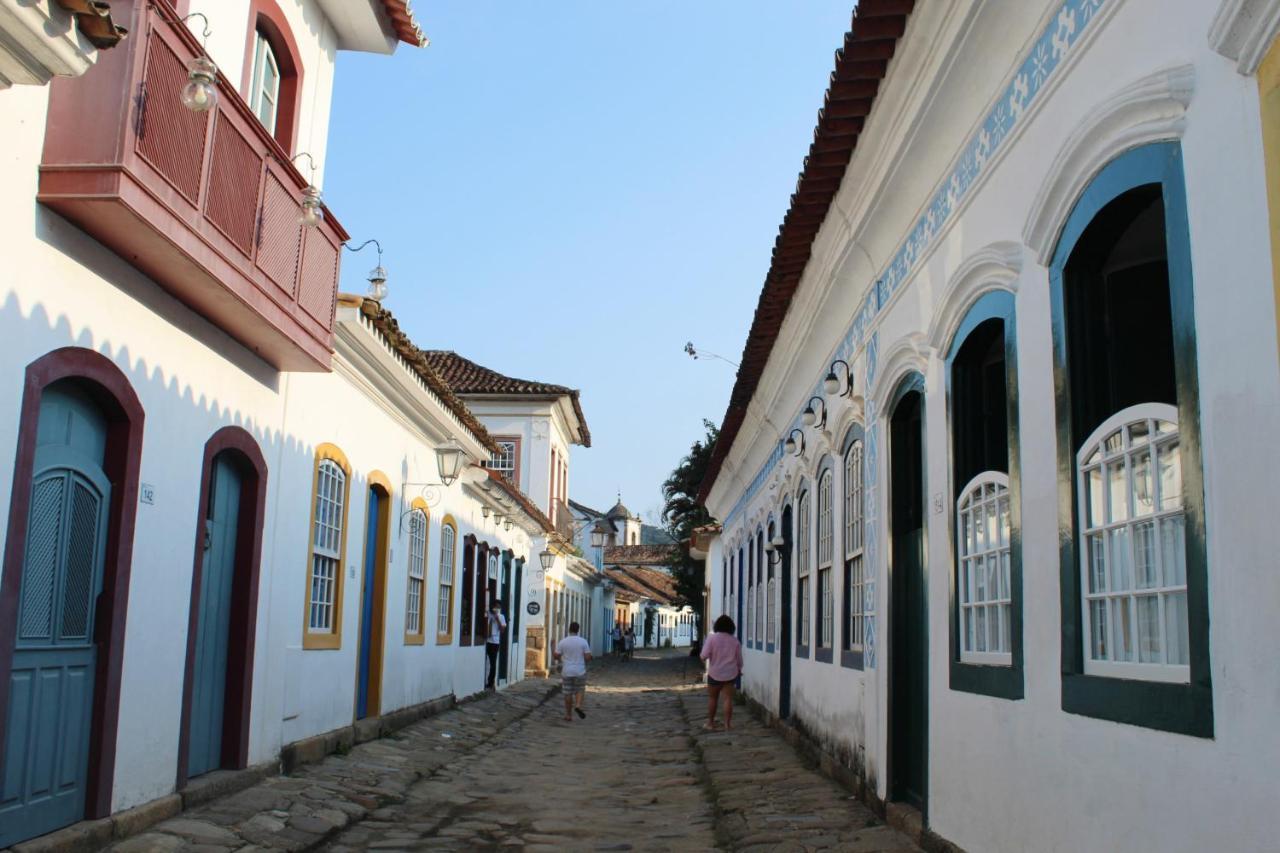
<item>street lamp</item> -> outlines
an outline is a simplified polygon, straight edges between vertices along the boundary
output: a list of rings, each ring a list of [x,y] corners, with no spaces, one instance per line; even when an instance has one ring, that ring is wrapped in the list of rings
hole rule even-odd
[[[821,397],[815,396],[810,399],[806,408],[802,414],[802,421],[805,425],[810,427],[817,426],[821,428],[825,426],[826,414],[826,409],[824,400]]]
[[[784,450],[788,455],[799,456],[803,454],[805,441],[803,432],[798,429],[792,429],[784,443]]]
[[[602,520],[598,520],[592,528],[591,533],[591,544],[593,548],[603,548],[609,532],[609,526]]]
[[[554,563],[555,557],[554,553],[547,549],[543,549],[539,554],[540,563],[544,571],[550,571]]]
[[[824,378],[824,392],[829,395],[838,395],[842,393],[847,393],[852,390],[852,375],[849,363],[842,359],[838,359],[831,364],[828,375]],[[843,381],[836,367],[840,367],[843,374]]]
[[[458,478],[465,455],[463,450],[454,439],[450,438],[446,443],[436,448],[438,474],[443,484],[447,487],[453,484]]]

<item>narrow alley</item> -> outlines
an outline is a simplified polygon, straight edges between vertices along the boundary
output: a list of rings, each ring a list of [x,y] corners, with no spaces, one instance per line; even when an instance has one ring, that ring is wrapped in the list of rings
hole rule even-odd
[[[699,725],[706,705],[697,681],[701,668],[682,653],[646,651],[627,664],[610,660],[595,666],[588,692],[585,721],[564,722],[559,694],[551,681],[535,679],[421,721],[388,737],[353,747],[350,751],[185,813],[112,848],[120,853],[200,848],[231,850],[247,844],[261,849],[392,850],[468,850],[494,848],[537,850],[806,850],[905,851],[917,849],[831,780],[811,769],[783,739],[739,706],[733,732],[704,733]]]

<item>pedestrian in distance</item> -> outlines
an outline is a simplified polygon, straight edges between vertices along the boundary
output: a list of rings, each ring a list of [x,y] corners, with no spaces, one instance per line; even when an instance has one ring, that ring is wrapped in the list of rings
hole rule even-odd
[[[742,672],[743,660],[741,645],[734,635],[736,625],[728,615],[720,615],[713,624],[713,632],[703,643],[700,656],[707,664],[708,717],[703,729],[710,731],[719,730],[716,716],[720,698],[724,699],[724,728],[732,730],[732,716],[735,681]]]
[[[625,660],[629,661],[632,659],[636,640],[634,628],[628,627],[624,641],[625,647]]]
[[[624,637],[620,626],[616,622],[611,632],[611,644],[614,655],[620,658],[624,652]]]
[[[587,680],[587,662],[593,659],[588,642],[578,635],[580,628],[579,623],[573,621],[569,627],[569,635],[558,643],[553,653],[556,660],[561,662],[562,687],[565,709],[564,720],[572,722],[572,713],[576,713],[579,718],[585,719],[586,715],[583,707]]]
[[[495,600],[490,606],[487,616],[486,649],[486,674],[485,689],[496,689],[497,665],[498,656],[502,641],[502,633],[507,625],[507,620],[501,609],[501,603]]]

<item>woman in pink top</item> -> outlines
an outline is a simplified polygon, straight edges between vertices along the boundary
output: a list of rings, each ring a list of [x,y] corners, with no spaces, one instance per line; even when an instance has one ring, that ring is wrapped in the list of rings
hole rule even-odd
[[[707,662],[708,718],[704,728],[708,730],[717,730],[716,714],[719,697],[723,696],[725,729],[732,729],[732,713],[735,681],[741,673],[743,665],[741,645],[734,636],[735,626],[733,620],[727,615],[721,615],[713,624],[714,633],[707,637],[700,652],[700,657]]]

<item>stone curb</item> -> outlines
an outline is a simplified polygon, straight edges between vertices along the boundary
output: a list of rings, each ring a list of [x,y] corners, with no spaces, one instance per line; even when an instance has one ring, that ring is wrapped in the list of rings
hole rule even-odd
[[[141,834],[183,813],[234,795],[275,776],[288,777],[304,766],[318,764],[332,754],[348,751],[354,746],[388,736],[417,722],[502,693],[482,691],[459,699],[452,694],[289,744],[282,748],[278,761],[265,763],[240,771],[217,771],[194,781],[184,789],[100,819],[82,821],[54,832],[1,849],[0,853],[90,853]],[[359,814],[351,814],[346,825],[333,827],[295,850],[314,850],[337,833],[358,823],[371,811],[385,803],[366,797]],[[542,696],[525,712],[514,719],[523,719],[561,691],[559,681],[544,688]],[[466,752],[490,740],[485,738]]]

